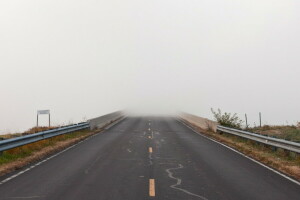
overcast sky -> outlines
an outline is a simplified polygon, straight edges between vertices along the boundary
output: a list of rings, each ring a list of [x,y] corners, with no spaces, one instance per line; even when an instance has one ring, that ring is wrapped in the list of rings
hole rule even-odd
[[[210,108],[220,108],[225,111],[238,113],[242,118],[247,112],[251,126],[258,121],[258,112],[262,112],[264,123],[273,124],[296,123],[300,118],[300,0],[253,0],[249,1],[235,0],[154,0],[149,1],[133,0],[34,0],[0,0],[0,133],[22,131],[36,125],[36,110],[50,108],[54,124],[60,124],[80,121],[125,108],[164,113],[176,110],[180,110],[212,119]],[[47,117],[41,116],[41,124],[46,125]]]

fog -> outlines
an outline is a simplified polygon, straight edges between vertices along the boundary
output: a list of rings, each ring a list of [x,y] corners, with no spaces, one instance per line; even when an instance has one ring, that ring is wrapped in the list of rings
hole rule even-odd
[[[250,126],[258,122],[258,113],[262,112],[263,124],[291,124],[300,121],[300,95],[299,90],[300,58],[299,54],[300,48],[300,2],[296,0],[256,0],[246,1],[234,0],[230,1],[214,0],[157,0],[147,1],[129,0],[125,1],[117,0],[104,1],[54,0],[1,0],[0,8],[0,133],[23,131],[35,125],[37,109],[50,109],[53,124],[58,125],[78,122],[118,110],[128,109],[142,114],[164,114],[183,111],[212,119],[210,108],[236,113],[243,119],[244,113],[248,114]],[[41,116],[41,125],[47,125],[47,116]]]

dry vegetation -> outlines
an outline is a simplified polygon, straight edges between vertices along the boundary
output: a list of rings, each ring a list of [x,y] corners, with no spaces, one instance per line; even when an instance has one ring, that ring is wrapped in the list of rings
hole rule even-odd
[[[11,134],[11,133],[3,135],[0,135],[0,140],[7,139],[8,139],[21,136],[26,135],[33,134],[38,132],[54,129],[59,127],[34,127],[32,128],[31,128],[28,130],[22,133],[15,133]]]
[[[0,157],[0,176],[8,173],[23,167],[29,164],[37,161],[49,155],[59,151],[88,137],[96,133],[89,130],[83,130],[71,133],[58,136],[44,140],[33,143],[12,149],[5,151]],[[40,131],[41,129],[32,129],[32,133]],[[42,130],[45,130],[44,127]]]
[[[200,128],[196,125],[184,120],[188,124],[194,127],[195,129],[211,138],[212,138],[233,148],[256,160],[269,166],[289,176],[293,177],[298,180],[300,180],[300,155],[295,153],[290,152],[279,149],[275,150],[271,147],[261,144],[245,139],[235,136],[227,134],[223,134],[215,133],[210,130],[205,130]]]
[[[260,127],[256,127],[247,129],[248,131],[265,135],[278,138],[292,141],[296,142],[300,142],[300,127],[291,125],[292,126],[272,126],[267,125]]]
[[[60,151],[89,137],[93,135],[102,131],[106,126],[119,120],[121,117],[111,121],[105,125],[101,129],[97,129],[92,131],[88,129],[83,130],[61,135],[29,144],[12,149],[3,152],[0,156],[0,176],[4,175],[11,172],[21,168],[29,164],[45,158],[45,157]],[[23,133],[11,134],[1,135],[2,138],[5,139],[31,134],[47,130],[53,129],[58,127],[34,127]]]

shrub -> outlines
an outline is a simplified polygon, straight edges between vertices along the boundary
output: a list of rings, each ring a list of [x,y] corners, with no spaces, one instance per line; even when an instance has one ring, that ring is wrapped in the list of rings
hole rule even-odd
[[[220,109],[219,109],[216,111],[211,108],[212,114],[213,112],[214,117],[219,124],[223,126],[234,128],[241,129],[241,126],[243,121],[239,119],[239,118],[236,113],[233,114],[225,112],[226,113],[222,113]]]

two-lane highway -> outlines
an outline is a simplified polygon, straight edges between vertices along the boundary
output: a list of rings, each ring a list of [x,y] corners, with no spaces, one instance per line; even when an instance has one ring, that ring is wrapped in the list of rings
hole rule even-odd
[[[33,165],[9,175],[0,178],[0,199],[47,199],[51,200],[58,199],[88,199],[114,200],[157,199],[163,200],[226,199],[241,200],[254,199],[287,200],[300,199],[300,186],[231,150],[196,133],[172,117],[129,117],[107,130],[94,136],[58,155],[38,165]]]

